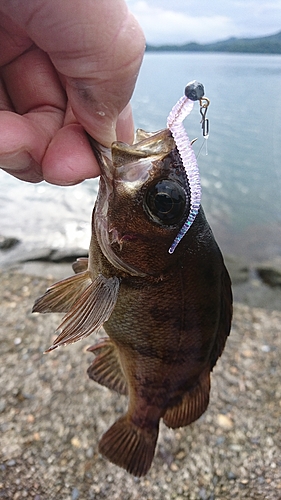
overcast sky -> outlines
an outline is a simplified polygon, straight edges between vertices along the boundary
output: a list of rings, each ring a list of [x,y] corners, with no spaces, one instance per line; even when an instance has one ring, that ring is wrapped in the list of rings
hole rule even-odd
[[[154,44],[171,43],[183,43],[193,41],[204,43],[225,39],[232,36],[243,37],[252,37],[272,34],[281,30],[281,0],[152,0],[126,0],[131,12],[135,15],[143,29],[148,43]]]

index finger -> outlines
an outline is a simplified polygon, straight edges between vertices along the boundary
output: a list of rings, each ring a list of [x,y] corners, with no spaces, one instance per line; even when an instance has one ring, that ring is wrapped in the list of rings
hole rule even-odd
[[[68,96],[73,111],[77,119],[91,136],[108,147],[116,137],[115,129],[118,116],[130,100],[141,63],[145,45],[144,37],[138,23],[129,12],[124,0],[102,0],[77,2],[77,0],[28,0],[21,2],[13,0],[4,3],[4,10],[9,15],[22,27],[41,49],[47,52],[57,70],[63,75]]]

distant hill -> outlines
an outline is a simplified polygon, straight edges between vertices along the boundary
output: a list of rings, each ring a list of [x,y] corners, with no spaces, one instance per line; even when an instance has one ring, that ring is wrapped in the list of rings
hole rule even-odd
[[[157,46],[147,45],[146,51],[168,51],[211,52],[222,52],[245,53],[277,54],[281,54],[281,31],[273,35],[256,38],[237,38],[233,37],[226,40],[207,44],[201,44],[193,42],[180,45],[165,45]]]

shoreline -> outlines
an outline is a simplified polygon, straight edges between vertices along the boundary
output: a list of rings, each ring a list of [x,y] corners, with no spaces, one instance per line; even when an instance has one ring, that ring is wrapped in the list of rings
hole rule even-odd
[[[253,307],[261,307],[270,310],[281,310],[281,256],[277,256],[273,258],[255,262],[249,259],[245,259],[231,255],[224,255],[225,263],[231,278],[234,298],[234,302],[240,303]],[[0,235],[0,270],[8,269],[44,278],[49,278],[55,282],[73,275],[71,264],[79,257],[87,257],[88,253],[88,249],[82,248],[73,248],[55,249],[46,247],[44,248],[29,248],[23,243],[12,237],[5,237]]]
[[[53,281],[54,276],[47,278],[24,273],[24,268],[16,270],[0,270],[0,338],[1,342],[0,361],[0,420],[1,438],[0,461],[0,497],[6,500],[28,498],[36,500],[101,500],[108,498],[115,500],[186,500],[234,499],[275,500],[281,496],[280,361],[281,339],[280,335],[281,313],[235,304],[232,330],[223,353],[212,374],[212,385],[209,408],[195,424],[174,431],[161,424],[158,446],[151,470],[144,478],[137,479],[102,458],[97,449],[99,439],[112,422],[126,410],[126,399],[87,379],[86,370],[92,359],[92,354],[86,351],[87,346],[97,341],[96,336],[46,354],[42,353],[50,344],[61,317],[57,314],[45,315],[31,314],[32,303]],[[69,274],[70,264],[59,265],[56,269]]]

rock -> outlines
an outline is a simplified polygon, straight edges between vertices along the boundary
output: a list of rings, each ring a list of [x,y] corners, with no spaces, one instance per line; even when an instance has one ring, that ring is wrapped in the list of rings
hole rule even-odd
[[[9,237],[1,236],[0,234],[0,249],[3,250],[8,250],[12,248],[17,245],[20,241],[20,240],[14,237]]]
[[[228,430],[232,429],[233,425],[233,421],[226,415],[222,414],[218,414],[217,417],[217,421],[218,425],[224,429],[224,430]]]
[[[30,248],[32,249],[25,248],[23,244],[19,244],[16,248],[13,248],[7,253],[4,254],[6,255],[0,258],[0,262],[1,266],[5,267],[12,264],[20,262],[36,261],[45,260],[49,260],[52,250],[48,248]]]
[[[281,287],[281,257],[277,257],[271,261],[268,261],[262,264],[257,266],[256,270],[259,276],[262,280],[263,282],[272,287]]]
[[[232,284],[236,284],[241,283],[248,281],[250,269],[248,263],[247,263],[241,259],[234,256],[229,255],[224,257],[225,264],[227,268],[231,278]]]
[[[86,250],[82,248],[63,248],[65,249],[53,250],[50,256],[50,261],[55,262],[74,262],[77,258],[82,257],[87,257],[88,255],[88,250]]]
[[[80,495],[80,493],[78,489],[77,488],[73,488],[72,493],[72,497],[71,495],[72,500],[78,500],[78,499]]]
[[[74,248],[54,249],[46,247],[47,248],[26,248],[22,243],[15,248],[11,248],[9,252],[4,255],[0,256],[0,265],[5,268],[9,265],[25,262],[47,262],[60,263],[69,262],[73,263],[77,258],[82,257],[86,257],[88,254],[88,250],[81,248]],[[0,243],[1,245],[1,238]]]

